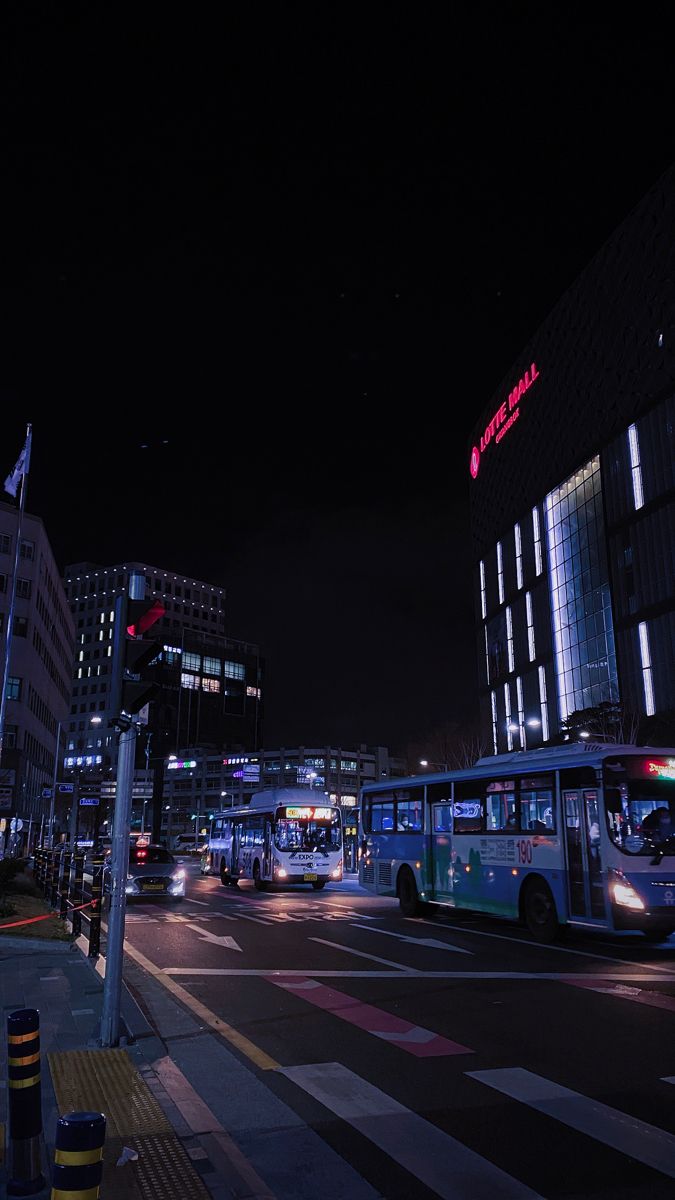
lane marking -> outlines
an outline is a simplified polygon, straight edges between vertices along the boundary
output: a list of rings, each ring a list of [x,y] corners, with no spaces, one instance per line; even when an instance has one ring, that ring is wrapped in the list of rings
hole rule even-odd
[[[565,1087],[522,1068],[507,1068],[465,1073],[470,1077],[578,1131],[675,1179],[675,1135]]]
[[[285,979],[281,976],[269,976],[268,981],[290,992],[301,991],[303,1000],[357,1027],[365,1032],[396,1045],[417,1057],[433,1057],[475,1053],[472,1049],[425,1028],[418,1026],[387,1011],[361,1001],[347,994],[334,990],[311,979]]]
[[[262,925],[269,926],[273,924],[274,922],[268,919],[263,919],[247,914],[243,913],[239,913],[238,916],[241,919],[245,919]]]
[[[171,975],[237,975],[266,976],[275,974],[335,978],[402,978],[414,980],[491,980],[495,979],[555,982],[568,982],[581,977],[562,972],[556,973],[442,971],[426,971],[413,968],[402,968],[397,964],[391,964],[397,969],[388,971],[364,970],[316,969],[309,967],[301,969],[288,969],[271,967],[254,969],[236,968],[218,968],[166,967],[157,969]],[[606,974],[603,979],[619,982],[654,982],[653,976],[633,974]],[[665,981],[675,983],[675,973]],[[362,955],[368,959],[376,956]],[[376,961],[388,962],[377,958]],[[327,941],[326,945],[335,945]],[[314,938],[315,942],[323,940]]]
[[[124,945],[125,953],[140,965],[159,983],[175,996],[208,1027],[228,1041],[262,1070],[276,1070],[280,1064],[246,1037],[224,1021],[197,999],[186,989],[172,979],[160,968],[125,940]]]
[[[402,919],[420,924],[424,924],[449,929],[472,936],[486,937],[515,943],[522,946],[553,951],[560,953],[592,958],[596,961],[608,961],[628,965],[632,965],[629,960],[582,950],[577,950],[551,943],[541,943],[507,935],[474,929],[469,927],[456,926],[444,920],[432,921],[425,918],[409,918]],[[643,969],[657,971],[669,971],[671,968],[655,964],[639,964]]]
[[[308,940],[319,943],[334,948],[342,950],[352,955],[364,958],[381,963],[388,966],[393,967],[403,974],[408,973],[413,969],[399,963],[374,955],[353,949],[348,946],[317,937],[310,937]],[[310,973],[315,974],[315,972]]]
[[[363,929],[367,931],[396,938],[404,943],[431,948],[438,948],[457,953],[466,954],[473,956],[473,952],[448,943],[443,942],[432,938],[421,939],[390,931],[377,927],[352,923],[352,927]]]
[[[196,904],[201,906],[210,907],[209,902],[206,902],[195,899],[197,898],[189,897],[189,903]]]
[[[348,1123],[444,1200],[477,1200],[488,1197],[492,1200],[542,1200],[537,1193],[446,1133],[339,1063],[321,1063],[312,1065],[280,1068],[280,1072],[338,1117]]]
[[[186,927],[197,932],[200,941],[221,946],[222,947],[240,952],[243,950],[231,935],[215,935],[208,930],[199,925],[193,923],[185,925]]]

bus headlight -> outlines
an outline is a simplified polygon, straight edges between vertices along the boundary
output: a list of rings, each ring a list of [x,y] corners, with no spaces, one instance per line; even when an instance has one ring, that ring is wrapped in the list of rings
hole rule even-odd
[[[340,859],[336,868],[332,872],[332,878],[338,880],[342,878],[343,863]]]
[[[279,878],[284,878],[288,875],[286,869],[282,867],[277,867],[275,873]]]
[[[620,876],[615,878],[611,887],[612,896],[616,904],[634,910],[643,911],[645,908],[645,904],[639,895],[630,883],[624,877]]]

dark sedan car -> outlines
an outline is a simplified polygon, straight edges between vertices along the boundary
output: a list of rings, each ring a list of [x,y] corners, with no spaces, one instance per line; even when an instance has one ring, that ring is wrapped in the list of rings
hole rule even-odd
[[[178,901],[183,898],[185,890],[185,871],[170,852],[160,845],[149,844],[130,847],[128,871],[125,888],[127,899],[142,897],[146,899],[157,897],[170,898]],[[110,857],[104,866],[104,891],[110,892]]]

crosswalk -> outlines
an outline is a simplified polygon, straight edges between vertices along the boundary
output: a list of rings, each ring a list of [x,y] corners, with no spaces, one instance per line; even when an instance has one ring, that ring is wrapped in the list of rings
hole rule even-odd
[[[494,1163],[341,1063],[331,1062],[279,1068],[282,1074],[340,1120],[346,1122],[443,1200],[545,1200],[541,1193]],[[466,1071],[466,1076],[492,1088],[519,1105],[532,1109],[619,1154],[615,1169],[620,1174],[622,1164],[640,1164],[669,1179],[675,1178],[675,1134],[563,1086],[521,1067],[479,1071]],[[655,1177],[643,1184],[654,1195]],[[579,1166],[584,1164],[585,1150],[579,1145]],[[581,1189],[573,1194],[589,1196],[596,1194]],[[671,1186],[663,1182],[667,1190],[657,1195],[669,1195]],[[663,1077],[663,1082],[675,1083],[675,1077]],[[597,1195],[613,1194],[611,1187]]]

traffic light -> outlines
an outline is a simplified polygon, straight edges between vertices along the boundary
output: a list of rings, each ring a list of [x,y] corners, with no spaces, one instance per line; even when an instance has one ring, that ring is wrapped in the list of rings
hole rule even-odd
[[[158,690],[158,686],[147,672],[148,668],[158,655],[159,647],[157,641],[144,639],[144,634],[165,613],[165,606],[161,601],[153,599],[148,600],[128,599],[127,603],[123,669],[121,695],[121,715],[128,718],[136,714],[151,700]]]

